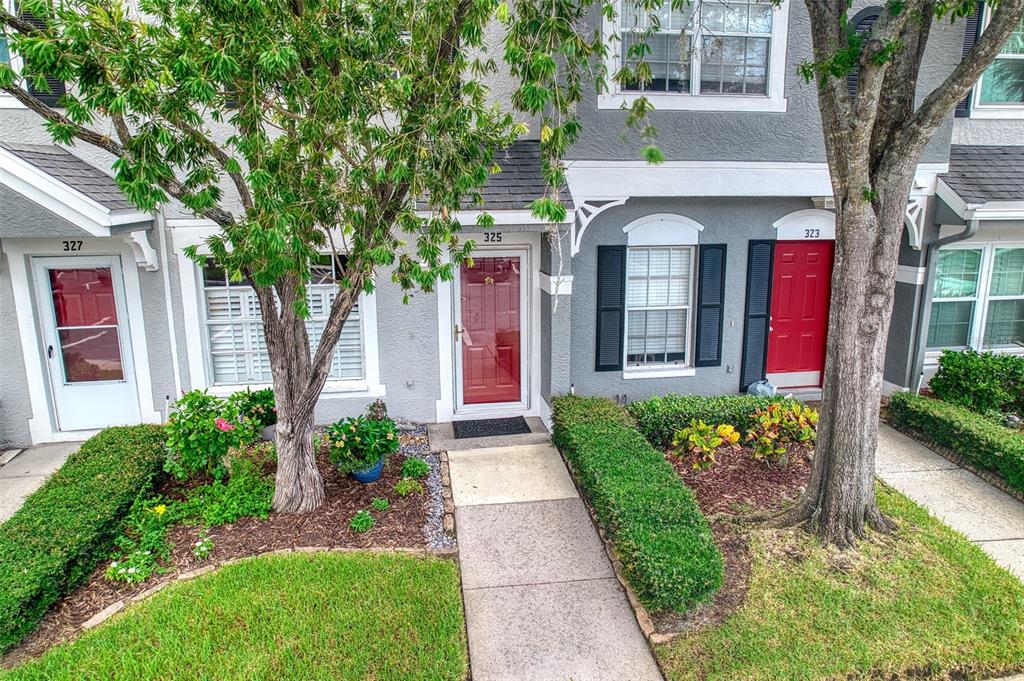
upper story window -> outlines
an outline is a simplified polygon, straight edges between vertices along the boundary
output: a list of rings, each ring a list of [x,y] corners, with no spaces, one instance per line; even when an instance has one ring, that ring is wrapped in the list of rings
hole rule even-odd
[[[616,90],[599,98],[600,108],[618,108],[641,96],[647,97],[657,110],[786,111],[784,90],[788,11],[788,0],[776,10],[771,3],[754,0],[708,0],[674,9],[671,0],[667,0],[653,13],[638,9],[633,0],[621,0],[617,25],[605,23],[605,35],[618,42],[612,48],[609,69],[614,74],[622,65],[634,69],[642,60],[650,70],[650,81],[619,84]]]
[[[980,79],[978,105],[1024,105],[1024,19],[1022,19],[995,61],[989,67]]]
[[[208,344],[208,359],[214,385],[249,385],[269,383],[273,380],[263,332],[259,301],[253,288],[246,281],[234,282],[210,259],[203,269],[203,276]],[[316,348],[338,290],[332,258],[324,255],[312,268],[312,277],[307,289],[310,315],[306,322],[312,353]],[[329,374],[330,379],[364,379],[364,356],[359,303],[349,314],[336,347]]]

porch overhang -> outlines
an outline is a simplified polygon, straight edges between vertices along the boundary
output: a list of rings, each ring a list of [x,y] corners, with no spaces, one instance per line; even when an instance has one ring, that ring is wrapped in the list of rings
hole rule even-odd
[[[1024,146],[980,146],[954,145],[951,149],[949,173],[939,176],[936,192],[946,210],[965,224],[969,221],[1015,221],[1024,220]]]

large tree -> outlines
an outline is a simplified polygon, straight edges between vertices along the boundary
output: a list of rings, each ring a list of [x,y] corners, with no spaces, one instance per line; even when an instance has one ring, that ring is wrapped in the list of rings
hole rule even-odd
[[[373,291],[375,277],[386,271],[404,290],[429,290],[469,256],[473,243],[459,239],[455,211],[478,200],[498,152],[526,130],[516,119],[517,110],[538,117],[550,192],[533,203],[534,213],[551,222],[565,221],[557,189],[565,184],[558,158],[580,130],[574,111],[591,58],[602,49],[598,34],[577,29],[590,0],[508,4],[492,0],[41,0],[21,0],[18,15],[0,9],[0,23],[21,63],[20,73],[0,65],[0,87],[41,116],[56,143],[88,143],[113,154],[116,180],[131,202],[148,211],[174,200],[221,227],[207,245],[209,254],[233,276],[251,281],[259,301],[278,408],[276,511],[305,512],[321,504],[325,494],[311,446],[314,406],[323,387],[341,330],[361,291]],[[313,260],[324,250],[343,255],[337,293],[314,352],[308,338],[306,285]],[[500,51],[519,84],[510,103],[492,101],[486,82],[498,67],[486,44],[487,27],[495,22],[506,24]],[[26,82],[45,93],[47,76],[72,84],[57,108],[31,97]]]

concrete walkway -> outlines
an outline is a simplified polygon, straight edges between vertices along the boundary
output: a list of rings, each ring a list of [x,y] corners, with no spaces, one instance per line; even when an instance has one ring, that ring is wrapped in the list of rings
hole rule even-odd
[[[999,564],[1024,580],[1024,504],[992,486],[972,473],[959,467],[916,441],[883,424],[880,428],[876,460],[878,477],[928,509],[946,524],[962,533],[988,553]]]
[[[81,443],[55,443],[31,447],[17,454],[12,460],[0,467],[0,522],[6,521],[20,508],[26,498],[43,484],[47,478],[60,468],[71,453],[77,450]]]
[[[585,508],[557,451],[548,443],[448,452],[455,514],[473,681],[513,680],[518,681],[545,681],[658,680],[662,678]]]

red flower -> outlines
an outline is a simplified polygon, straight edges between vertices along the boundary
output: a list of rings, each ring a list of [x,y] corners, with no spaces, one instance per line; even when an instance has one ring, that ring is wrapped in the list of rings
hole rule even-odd
[[[229,422],[222,417],[218,417],[215,421],[215,424],[218,429],[224,432],[227,432],[235,429],[235,425]]]

